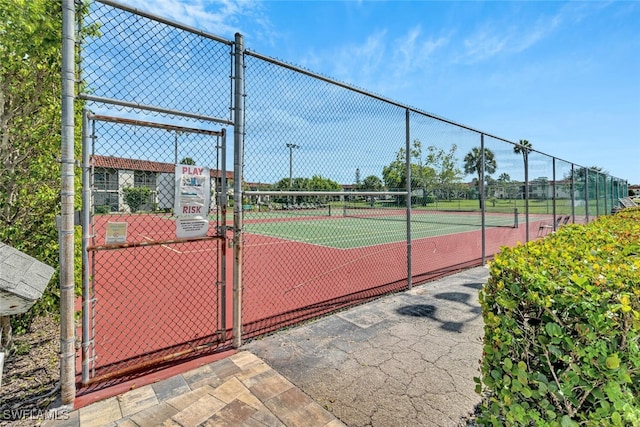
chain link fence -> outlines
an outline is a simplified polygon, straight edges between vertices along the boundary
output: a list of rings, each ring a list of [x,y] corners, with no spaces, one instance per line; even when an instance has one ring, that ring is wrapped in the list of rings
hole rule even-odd
[[[160,368],[174,362],[212,353],[229,346],[226,318],[226,223],[227,185],[233,178],[226,171],[226,128],[231,122],[231,43],[183,26],[166,25],[130,9],[107,2],[95,2],[81,24],[79,97],[86,109],[83,125],[84,178],[83,193],[85,276],[83,281],[82,382],[87,387],[103,386],[141,372]]]
[[[88,218],[87,258],[89,278],[84,309],[87,317],[84,346],[85,382],[96,382],[127,374],[141,368],[158,367],[176,358],[192,357],[211,351],[226,341],[224,306],[224,275],[223,266],[224,236],[219,234],[219,226],[224,223],[222,205],[226,196],[223,190],[223,172],[219,166],[224,133],[88,114],[86,120],[90,130],[86,146],[92,150],[87,156],[91,166],[88,172],[89,190],[85,199]],[[206,165],[205,177],[211,181],[211,187],[204,186],[210,198],[204,220],[197,218],[183,218],[175,207],[180,205],[180,187],[185,176],[199,176],[202,165]],[[197,237],[190,237],[197,227],[203,228]]]
[[[503,246],[536,239],[568,223],[582,223],[610,212],[627,193],[626,181],[539,152],[533,149],[435,116],[243,48],[241,35],[233,42],[113,2],[96,0],[82,24],[79,100],[87,109],[83,137],[85,179],[83,189],[85,276],[83,282],[83,383],[98,383],[169,362],[217,350],[290,325],[485,262]],[[208,186],[201,195],[207,212],[191,212],[191,179],[204,176]],[[234,150],[226,150],[226,133],[234,130]]]

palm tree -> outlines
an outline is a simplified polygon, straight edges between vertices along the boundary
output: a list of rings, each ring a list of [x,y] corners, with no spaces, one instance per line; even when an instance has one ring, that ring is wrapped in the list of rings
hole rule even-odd
[[[497,181],[501,183],[501,198],[505,198],[506,196],[508,199],[508,184],[510,183],[511,179],[509,174],[507,173],[503,173],[498,177]]]
[[[532,150],[532,144],[527,140],[520,140],[518,145],[514,145],[514,153],[518,154],[522,154],[523,158],[524,166],[524,173],[525,189],[524,187],[525,195],[525,211],[526,241],[529,242],[529,190],[528,167],[528,155]]]
[[[525,161],[527,160],[528,153],[532,151],[532,145],[528,140],[524,140],[520,139],[518,144],[514,145],[514,153],[518,154],[522,154]]]
[[[494,173],[497,169],[497,165],[494,153],[485,147],[483,151],[480,147],[474,147],[464,158],[464,169],[465,173],[470,174],[477,173],[478,196],[480,209],[483,209],[483,199],[481,189],[482,174],[483,170],[482,168],[483,152],[484,150],[484,174],[486,175]]]
[[[524,176],[525,184],[525,200],[528,200],[528,155],[532,150],[532,144],[527,140],[520,139],[518,145],[514,145],[513,151],[517,154],[522,154],[523,158],[524,170],[525,178]]]

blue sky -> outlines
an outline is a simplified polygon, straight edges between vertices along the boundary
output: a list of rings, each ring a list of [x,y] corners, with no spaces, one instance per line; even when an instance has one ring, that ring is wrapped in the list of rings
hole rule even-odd
[[[237,31],[243,34],[246,48],[270,56],[433,114],[512,141],[528,139],[536,150],[586,166],[597,166],[633,184],[640,184],[640,14],[640,2],[439,2],[417,1],[263,1],[137,0],[126,2],[137,8],[196,27],[231,40]]]

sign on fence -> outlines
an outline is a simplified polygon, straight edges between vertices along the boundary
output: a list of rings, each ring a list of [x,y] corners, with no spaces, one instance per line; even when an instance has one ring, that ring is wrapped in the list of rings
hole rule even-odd
[[[105,243],[108,244],[121,244],[126,243],[127,237],[127,222],[110,222],[106,224]]]
[[[211,178],[209,168],[205,167],[186,165],[176,165],[175,180],[176,178],[176,188],[174,212],[177,217],[176,222],[176,236],[179,238],[202,237],[206,236],[209,224],[208,215],[210,204],[210,184]]]

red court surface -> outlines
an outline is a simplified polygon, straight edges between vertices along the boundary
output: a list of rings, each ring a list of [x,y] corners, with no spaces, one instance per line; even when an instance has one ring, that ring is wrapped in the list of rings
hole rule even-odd
[[[98,217],[94,225],[96,247],[104,244],[104,228],[107,220],[127,222],[129,248],[90,251],[93,270],[95,305],[92,315],[95,356],[93,378],[109,380],[134,371],[229,349],[232,324],[233,251],[223,239],[159,244],[150,242],[175,239],[175,223],[168,217],[142,215],[124,215],[117,217]],[[243,338],[249,338],[391,292],[407,289],[407,241],[348,249],[339,249],[259,235],[245,234],[243,252]],[[413,240],[412,245],[412,282],[417,284],[482,262],[481,230]],[[519,228],[495,227],[486,229],[486,256],[491,257],[504,245],[514,245],[525,240],[525,226],[521,223]],[[226,254],[226,274],[224,286],[221,282],[221,262],[219,258]],[[529,223],[530,238],[535,238],[541,221]]]

